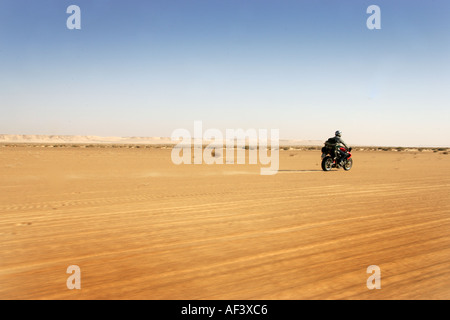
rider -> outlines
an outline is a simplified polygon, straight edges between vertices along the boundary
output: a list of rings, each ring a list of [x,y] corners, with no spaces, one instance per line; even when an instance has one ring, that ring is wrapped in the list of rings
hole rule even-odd
[[[349,155],[345,152],[340,150],[340,145],[343,145],[347,151],[349,149],[348,147],[342,139],[341,137],[342,133],[342,132],[338,130],[335,132],[335,136],[334,138],[336,142],[336,148],[339,153],[337,161],[338,164],[342,166],[343,164],[343,160]]]

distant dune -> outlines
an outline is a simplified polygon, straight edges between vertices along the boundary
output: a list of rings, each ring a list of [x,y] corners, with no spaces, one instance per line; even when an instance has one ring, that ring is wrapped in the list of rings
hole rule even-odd
[[[0,143],[40,143],[44,144],[55,143],[84,144],[153,144],[157,145],[162,144],[175,144],[179,142],[173,140],[169,137],[111,137],[91,136],[69,135],[20,135],[0,134]],[[318,140],[280,140],[280,145],[285,146],[315,146],[322,145],[324,141]],[[210,142],[204,139],[204,143],[208,143]]]
[[[64,135],[16,135],[0,134],[0,142],[5,143],[78,143],[82,144],[103,143],[133,144],[168,144],[175,143],[169,139],[171,138],[155,137],[106,137],[96,136]]]

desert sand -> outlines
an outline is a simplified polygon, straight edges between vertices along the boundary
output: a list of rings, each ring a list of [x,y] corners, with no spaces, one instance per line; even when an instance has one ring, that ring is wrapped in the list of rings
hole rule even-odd
[[[75,147],[49,148],[24,146],[0,146],[0,299],[326,299],[450,299],[450,155],[439,152],[354,151],[354,166],[351,171],[335,170],[323,173],[320,168],[320,152],[312,150],[280,150],[280,170],[273,176],[260,176],[260,165],[174,165],[170,159],[170,148],[145,148]],[[81,289],[68,290],[66,283],[69,276],[66,272],[69,265],[78,265],[81,271]],[[381,271],[381,289],[369,290],[366,285],[369,265],[378,265]]]

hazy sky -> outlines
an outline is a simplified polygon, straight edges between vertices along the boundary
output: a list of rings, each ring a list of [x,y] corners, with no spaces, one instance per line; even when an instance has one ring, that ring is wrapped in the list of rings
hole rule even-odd
[[[194,120],[201,120],[205,128],[279,129],[281,138],[325,140],[338,129],[342,130],[344,140],[350,144],[450,146],[450,0],[420,1],[362,1],[240,0],[167,0],[140,1],[94,0],[0,0],[0,134],[62,134],[116,136],[169,136],[176,128],[186,128],[192,132]],[[81,12],[81,30],[69,30],[66,25],[68,5],[79,5]],[[375,4],[381,8],[381,30],[369,30],[366,25],[368,6]]]

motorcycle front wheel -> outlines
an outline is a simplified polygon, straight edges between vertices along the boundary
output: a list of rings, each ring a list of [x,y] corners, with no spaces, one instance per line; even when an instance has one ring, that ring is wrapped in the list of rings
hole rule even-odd
[[[345,171],[347,171],[351,169],[352,167],[353,162],[352,158],[348,159],[347,159],[345,163],[343,168],[344,168]]]

